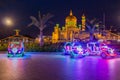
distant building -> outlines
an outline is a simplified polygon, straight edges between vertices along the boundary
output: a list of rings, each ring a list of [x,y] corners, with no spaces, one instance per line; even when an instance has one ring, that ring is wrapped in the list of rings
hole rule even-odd
[[[89,32],[86,32],[86,16],[83,14],[81,18],[81,25],[78,25],[77,23],[77,19],[73,14],[71,9],[69,16],[66,17],[65,22],[65,26],[62,27],[62,30],[59,25],[60,24],[56,24],[55,28],[54,26],[54,31],[52,33],[52,43],[65,42],[69,41],[73,41],[75,39],[85,40],[89,39],[90,35],[89,36]],[[96,32],[94,33],[95,37],[99,39],[112,40],[116,40],[120,39],[119,35],[109,32],[111,31],[106,30],[105,32],[106,32],[104,36],[98,32]]]
[[[77,26],[77,19],[73,14],[71,9],[70,14],[70,15],[66,17],[65,22],[65,26],[62,27],[62,30],[59,26],[59,24],[56,24],[55,28],[54,26],[54,32],[52,34],[52,43],[55,43],[63,41],[72,41],[73,37],[73,35],[76,36],[78,38],[79,37],[80,27]],[[74,35],[74,34],[75,34],[76,35]]]
[[[19,34],[20,30],[16,29],[15,32],[16,32],[15,35],[11,36],[5,38],[0,40],[0,43],[8,43],[10,41],[19,41],[20,40],[24,42],[25,43],[29,43],[34,42],[34,39],[29,37],[25,36]]]
[[[51,40],[51,36],[43,36],[44,43],[51,43],[52,41]],[[35,39],[35,43],[40,43],[40,39],[39,36]]]
[[[71,9],[69,16],[66,17],[65,22],[65,26],[62,27],[62,30],[59,25],[60,24],[56,24],[56,26],[54,28],[54,32],[52,34],[52,43],[62,42],[69,41],[73,41],[73,39],[80,39],[81,37],[84,38],[89,37],[89,34],[83,33],[82,32],[82,36],[80,33],[82,30],[84,32],[86,27],[85,28],[86,24],[86,18],[84,14],[83,13],[82,18],[81,23],[82,21],[81,25],[78,26],[77,23],[77,19],[73,14]],[[82,37],[83,34],[85,36]]]

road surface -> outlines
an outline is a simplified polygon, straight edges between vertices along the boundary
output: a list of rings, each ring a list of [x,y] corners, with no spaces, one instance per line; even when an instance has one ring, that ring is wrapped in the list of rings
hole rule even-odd
[[[120,80],[120,58],[110,59],[102,59],[101,57],[97,56],[89,56],[84,58],[78,59],[70,59],[70,57],[69,56],[65,56],[55,53],[42,53],[36,54],[28,52],[28,54],[27,52],[23,58],[7,58],[7,55],[5,54],[0,54],[0,80]]]

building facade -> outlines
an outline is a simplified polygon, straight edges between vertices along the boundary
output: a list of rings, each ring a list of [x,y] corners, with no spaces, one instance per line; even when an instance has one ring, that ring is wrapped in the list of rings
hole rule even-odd
[[[35,40],[32,38],[25,36],[19,34],[20,30],[16,29],[17,30],[13,30],[15,31],[15,35],[11,36],[5,38],[0,40],[0,44],[4,44],[9,42],[12,41],[23,41],[25,43],[33,43]]]
[[[65,22],[65,26],[62,27],[62,30],[59,25],[60,24],[56,24],[56,26],[54,28],[54,32],[52,34],[52,43],[62,42],[69,41],[73,41],[73,39],[80,38],[80,31],[85,31],[85,28],[86,18],[84,14],[82,16],[81,22],[82,22],[80,26],[77,25],[77,19],[73,14],[71,9],[69,16],[66,17]]]
[[[87,33],[86,28],[86,16],[83,14],[81,18],[81,25],[78,25],[77,20],[77,19],[73,14],[71,9],[69,16],[67,16],[65,20],[65,24],[61,29],[59,25],[60,24],[56,24],[55,28],[54,26],[54,31],[52,33],[52,43],[64,42],[73,41],[74,39],[87,40],[88,40],[90,36],[89,31]],[[95,37],[100,40],[119,40],[120,42],[120,36],[116,34],[111,32],[112,31],[107,30],[103,32],[105,32],[105,34],[103,37],[102,33],[98,32],[100,31],[95,31],[94,34]]]

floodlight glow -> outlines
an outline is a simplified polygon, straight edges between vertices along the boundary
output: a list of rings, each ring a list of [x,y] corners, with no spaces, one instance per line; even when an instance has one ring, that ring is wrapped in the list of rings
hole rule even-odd
[[[3,24],[7,26],[13,26],[13,22],[12,18],[8,17],[7,17],[3,19]]]

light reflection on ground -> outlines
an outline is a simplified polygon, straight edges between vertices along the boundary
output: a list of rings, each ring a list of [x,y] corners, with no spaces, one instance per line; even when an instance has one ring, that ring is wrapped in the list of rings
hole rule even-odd
[[[40,54],[26,53],[24,57],[16,58],[18,57],[12,58],[7,58],[7,55],[5,54],[0,54],[0,80],[120,80],[120,75],[119,77],[120,71],[120,58],[112,59],[102,59],[101,57],[91,56],[80,59],[70,59],[70,57],[69,56],[65,56],[57,54]]]

